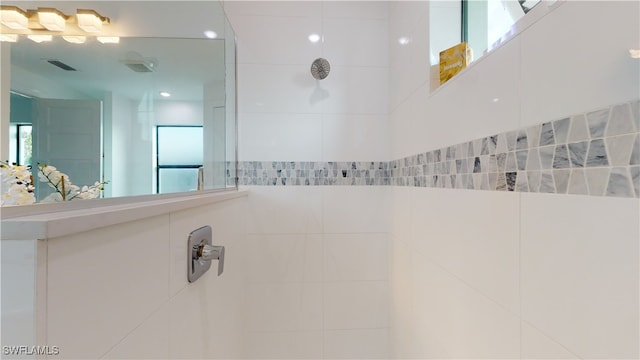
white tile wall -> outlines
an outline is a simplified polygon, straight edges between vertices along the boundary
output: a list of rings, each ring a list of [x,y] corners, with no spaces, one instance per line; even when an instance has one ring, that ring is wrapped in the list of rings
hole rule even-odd
[[[640,270],[638,262],[640,232],[638,224],[640,217],[640,207],[636,199],[610,199],[579,196],[564,197],[522,194],[522,258],[521,263],[522,317],[537,328],[581,358],[633,358],[639,355],[638,341],[640,334],[638,327]]]
[[[639,200],[533,194],[513,194],[440,189],[402,188],[391,190],[390,241],[390,346],[392,358],[634,358],[638,356],[639,212]],[[412,28],[427,27],[426,19],[412,13],[419,3],[397,2],[390,5],[390,103],[389,126],[391,158],[397,158],[488,135],[556,119],[640,97],[637,81],[639,67],[628,57],[628,48],[639,46],[639,4],[628,2],[557,2],[548,15],[494,52],[477,62],[435,92],[407,73],[420,78],[425,65],[406,65],[417,56],[394,42],[400,33],[412,38]],[[428,55],[424,53],[419,61],[429,64]]]
[[[122,359],[145,358],[238,358],[243,355],[244,289],[244,244],[245,230],[241,216],[245,211],[246,199],[236,199],[224,202],[54,239],[47,240],[46,303],[46,343],[60,347],[60,356],[67,358],[97,358]],[[190,231],[205,224],[214,228],[214,243],[226,246],[226,270],[220,278],[211,270],[195,283],[187,283],[186,242]]]
[[[640,33],[637,26],[640,7],[638,2],[616,1],[611,3],[595,2],[570,2],[559,7],[521,36],[522,50],[521,71],[522,81],[522,126],[537,124],[542,119],[554,119],[577,113],[593,110],[640,97],[640,91],[637,80],[640,76],[640,68],[637,61],[629,57],[629,49],[638,47],[640,43]]]
[[[323,187],[323,229],[325,233],[384,233],[388,232],[388,200],[389,189],[386,187],[346,187],[335,186],[331,187]]]

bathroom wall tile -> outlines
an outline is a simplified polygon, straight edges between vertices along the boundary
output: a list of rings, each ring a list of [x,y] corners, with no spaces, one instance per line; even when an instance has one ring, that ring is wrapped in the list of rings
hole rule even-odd
[[[542,124],[539,144],[540,146],[551,145],[555,144],[555,137],[552,123],[551,122],[547,122],[547,123]],[[536,141],[532,141],[532,145],[535,146]]]
[[[388,15],[388,2],[384,1],[365,2],[361,1],[342,1],[338,2],[332,1],[324,1],[322,4],[322,13],[324,18],[341,18],[364,19],[387,19]]]
[[[634,125],[634,121],[632,112],[631,107],[629,103],[625,103],[612,107],[611,112],[610,119],[607,126],[606,133],[607,136],[612,136],[632,133],[636,131],[640,131],[640,129],[636,129]]]
[[[609,164],[605,148],[605,142],[601,139],[597,139],[595,140],[591,140],[588,153],[586,162],[587,166],[591,167],[600,166],[605,166]]]
[[[251,332],[280,332],[304,330],[319,330],[323,328],[322,322],[323,310],[323,285],[319,283],[255,283],[247,285],[246,329]]]
[[[281,65],[247,64],[240,63],[237,70],[238,74],[238,113],[296,113],[301,114],[320,113],[325,96],[325,82],[317,83],[309,73],[309,65]],[[279,91],[271,91],[275,85]]]
[[[159,216],[147,219],[92,231],[89,236],[85,233],[53,239],[48,242],[47,303],[47,341],[60,347],[66,358],[97,358],[103,355],[167,301],[169,292],[169,216]],[[139,254],[145,254],[143,262]],[[116,257],[119,263],[112,263]]]
[[[389,359],[388,341],[389,333],[388,329],[356,329],[354,330],[333,330],[324,332],[324,359]]]
[[[337,187],[324,187],[322,196],[323,200],[322,212],[323,220],[323,232],[326,234],[338,233],[342,234],[347,233],[386,233],[389,231],[388,208],[390,199],[388,189],[375,186],[369,187]]]
[[[238,135],[243,141],[239,143],[238,156],[241,161],[285,160],[290,161],[321,161],[323,157],[323,121],[320,114],[297,114],[277,113],[271,114],[241,113],[239,116]]]
[[[570,194],[589,195],[588,187],[585,176],[585,171],[582,169],[572,169],[569,183],[568,192]]]
[[[239,27],[235,20],[236,16],[259,16],[288,17],[321,17],[323,5],[321,1],[306,1],[302,2],[274,1],[269,2],[259,1],[223,1],[224,7],[226,13],[230,18],[234,28]]]
[[[522,322],[521,332],[522,340],[522,359],[552,359],[556,360],[563,359],[578,359],[580,358],[570,352],[560,344],[550,338],[526,322]]]
[[[636,100],[631,102],[630,103],[631,109],[633,116],[636,131],[640,131],[640,100]]]
[[[293,64],[310,66],[312,60],[322,55],[322,43],[313,43],[309,41],[308,36],[313,33],[322,34],[322,22],[320,16],[304,17],[270,16],[256,16],[234,15],[233,20],[237,39],[237,55],[239,64]]]
[[[3,236],[0,244],[1,254],[0,264],[2,272],[2,291],[1,296],[2,308],[1,316],[2,344],[11,345],[28,345],[37,344],[39,327],[35,320],[40,310],[37,297],[39,289],[37,268],[38,252],[46,254],[46,242],[35,240],[10,240]],[[46,282],[44,291],[46,295]]]
[[[586,119],[584,115],[576,115],[571,117],[570,130],[569,129],[568,141],[572,142],[590,139],[589,138],[589,134],[588,129],[586,125]]]
[[[314,233],[321,233],[323,225],[322,197],[322,189],[318,188],[283,187],[271,187],[253,186],[249,188],[251,192],[248,198],[246,219],[247,223],[247,233],[251,234]]]
[[[638,356],[638,302],[639,270],[638,266],[639,236],[638,219],[640,215],[637,199],[598,198],[579,196],[543,196],[535,194],[522,194],[521,237],[522,318],[581,358],[633,358]],[[616,228],[615,236],[611,236],[611,228]],[[539,226],[552,222],[555,226]]]
[[[567,170],[554,170],[553,173],[556,191],[557,194],[563,194],[567,193],[569,181],[570,174],[570,170],[566,169]]]
[[[626,167],[613,167],[609,176],[609,180],[606,191],[606,196],[629,197],[634,197],[634,190],[632,186],[631,179],[629,171]]]
[[[553,166],[554,169],[559,169],[566,168],[570,167],[569,162],[569,157],[568,153],[567,146],[563,144],[564,145],[556,145],[555,150]]]
[[[408,244],[411,236],[411,200],[415,189],[408,187],[393,187],[390,193],[390,202],[391,202],[389,215],[391,216],[389,232],[391,237]]]
[[[464,281],[476,290],[515,313],[518,313],[518,280],[517,276],[518,260],[518,213],[519,199],[516,194],[476,191],[443,191],[436,189],[416,189],[412,203],[413,224],[412,247],[416,251]],[[465,220],[465,226],[459,226],[460,218]]]
[[[318,98],[317,104],[321,105],[324,114],[387,114],[388,82],[387,67],[346,67],[337,65],[331,67],[331,75],[310,89],[314,91],[308,102],[315,102]]]
[[[537,148],[531,148],[533,149],[529,149],[529,153],[527,157],[526,170],[540,170],[541,166],[539,152]]]
[[[323,335],[322,331],[297,331],[293,332],[251,332],[246,334],[245,349],[247,358],[256,359],[321,359],[323,356]]]
[[[388,23],[386,19],[342,18],[325,18],[322,23],[323,32],[324,38],[322,55],[329,60],[332,65],[339,66],[355,66],[362,67],[366,66],[379,67],[387,67],[389,62],[387,33]]]
[[[358,281],[354,282],[346,282],[324,283],[324,330],[384,328],[388,326],[388,283],[385,281]]]
[[[532,192],[539,192],[541,180],[541,172],[539,171],[527,171],[527,178],[529,185],[529,191]]]
[[[419,88],[423,94],[429,94],[430,67],[423,64],[430,64],[428,21],[429,2],[417,1],[413,2],[389,2],[389,18],[396,21],[389,21],[388,30],[388,48],[390,63],[389,101],[390,111],[397,109],[400,104],[409,98],[414,98],[413,93]],[[410,116],[419,118],[420,114],[415,113]],[[425,99],[420,96],[417,100]]]
[[[591,112],[586,114],[587,124],[590,134],[591,138],[595,138],[604,137],[605,131],[609,117],[609,109],[603,109],[597,111]]]
[[[243,249],[235,245],[226,245],[226,234],[216,238],[216,233],[224,233],[216,230],[222,228],[219,223],[213,223],[214,237],[214,243],[220,243],[225,244],[225,271],[222,275],[218,277],[214,267],[195,282],[187,285],[171,298],[168,304],[169,314],[169,350],[170,358],[239,358],[242,354],[242,336],[244,329],[243,319],[246,313],[244,277],[236,274],[242,274],[243,265],[238,263]],[[215,210],[205,211],[211,219],[224,219],[225,211],[221,211]],[[238,213],[231,216],[238,219]],[[233,221],[228,221],[229,225],[233,225]]]
[[[388,276],[388,250],[389,242],[387,234],[326,234],[324,237],[324,255],[324,281],[332,282],[364,280],[387,280]]]
[[[419,344],[415,358],[490,358],[494,359],[507,358],[518,358],[520,350],[520,320],[504,308],[467,285],[458,278],[432,263],[420,254],[415,253],[412,262],[414,277],[414,289],[413,302],[416,306],[414,315],[416,340]]]
[[[613,166],[626,166],[630,164],[630,160],[631,154],[633,150],[634,141],[636,137],[636,134],[631,134],[629,135],[617,136],[605,138],[608,157],[609,162]]]
[[[587,140],[582,142],[568,144],[568,147],[571,165],[572,168],[580,168],[585,166],[585,161],[587,156],[587,152],[589,143]]]
[[[268,235],[248,235],[246,248],[247,256],[247,281],[252,282],[264,283],[293,282],[317,282],[322,281],[323,257],[323,240],[321,235],[289,234],[272,234]]]
[[[325,161],[367,161],[372,159],[379,160],[388,160],[389,148],[388,130],[387,129],[388,124],[387,115],[327,115],[322,115],[322,159]],[[314,159],[300,159],[309,161]],[[290,157],[281,157],[288,159]]]
[[[521,150],[516,152],[517,170],[525,170],[526,168],[528,154],[528,150]]]
[[[537,124],[526,128],[527,139],[530,140],[531,147],[536,147],[539,145],[550,145],[553,143],[549,142],[548,144],[540,144],[541,140],[540,140],[542,128],[543,125],[539,124]],[[549,134],[549,129],[545,129],[545,132],[547,137],[548,137],[550,133],[552,136],[552,130]],[[550,141],[548,139],[544,141],[546,142]]]
[[[553,158],[555,150],[555,146],[547,146],[539,148],[540,159],[541,163],[541,168],[544,169],[551,169],[553,164]]]
[[[556,119],[586,111],[596,110],[607,105],[638,98],[637,80],[640,75],[640,68],[630,60],[623,61],[622,57],[628,56],[627,52],[628,44],[637,44],[640,39],[638,33],[635,29],[638,19],[639,4],[632,2],[618,2],[604,8],[593,2],[570,2],[562,4],[520,34],[522,51],[520,63],[522,87],[520,91],[522,121],[521,126],[538,123],[543,119]],[[581,49],[599,49],[588,54],[589,61],[584,61],[585,52],[567,52],[566,43]],[[572,19],[571,29],[566,29],[567,19]],[[615,69],[613,73],[604,74],[602,69]],[[600,27],[593,27],[596,22],[608,31],[602,32]],[[570,137],[569,142],[584,140]],[[581,96],[567,97],[567,94],[577,94]],[[623,34],[612,39],[611,34]],[[548,54],[563,54],[556,57]]]
[[[632,181],[632,184],[635,190],[636,197],[640,197],[640,166],[631,166],[629,168]]]
[[[570,118],[564,118],[566,119],[562,119],[554,121],[553,120],[553,125],[556,142],[557,143],[561,144],[562,143],[566,143],[567,141],[568,134],[570,123]]]
[[[555,185],[553,177],[553,173],[550,171],[543,171],[541,174],[541,178],[539,192],[544,193],[554,193],[556,192]]]
[[[592,169],[586,169],[585,174],[587,182],[589,189],[589,194],[592,196],[602,196],[605,194],[604,192],[609,181],[610,168],[594,168]]]
[[[147,359],[151,358],[158,359],[169,359],[169,315],[168,306],[165,304],[130,333],[103,357],[105,359]]]
[[[501,47],[501,51],[491,55],[493,61],[480,61],[473,64],[474,71],[468,71],[458,74],[455,81],[449,82],[431,94],[427,105],[429,112],[417,120],[428,124],[422,136],[422,144],[426,143],[435,148],[439,148],[500,133],[506,129],[518,129],[519,108],[515,105],[519,103],[519,67],[515,65],[520,63],[520,44],[517,38]],[[469,98],[464,107],[460,105],[459,93],[469,93],[480,94]],[[419,101],[426,102],[427,97],[423,97]],[[433,132],[432,129],[441,129]]]
[[[629,164],[632,165],[640,165],[640,135],[637,135],[633,146],[630,160]]]

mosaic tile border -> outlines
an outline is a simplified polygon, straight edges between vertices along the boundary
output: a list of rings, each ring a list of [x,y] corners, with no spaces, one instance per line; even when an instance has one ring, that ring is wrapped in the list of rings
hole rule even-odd
[[[597,196],[640,197],[640,99],[594,111],[469,141],[387,162],[259,162],[251,161],[238,163],[239,185],[287,186],[292,185],[312,186],[329,185],[381,185],[427,187],[501,191],[533,192],[563,194],[576,194]],[[234,180],[228,173],[229,182]]]

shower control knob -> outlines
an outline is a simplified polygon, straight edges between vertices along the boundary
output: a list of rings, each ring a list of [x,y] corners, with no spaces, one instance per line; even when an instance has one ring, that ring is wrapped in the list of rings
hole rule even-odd
[[[224,262],[225,250],[224,246],[219,246],[203,244],[197,248],[196,257],[197,260],[206,260],[204,261],[218,260],[218,275],[221,275],[224,269]]]

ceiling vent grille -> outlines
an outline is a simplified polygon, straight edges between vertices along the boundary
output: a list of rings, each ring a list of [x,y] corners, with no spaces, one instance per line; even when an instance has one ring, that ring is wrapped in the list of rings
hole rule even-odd
[[[77,71],[76,69],[58,60],[47,60],[47,62],[57,67],[66,71]]]

